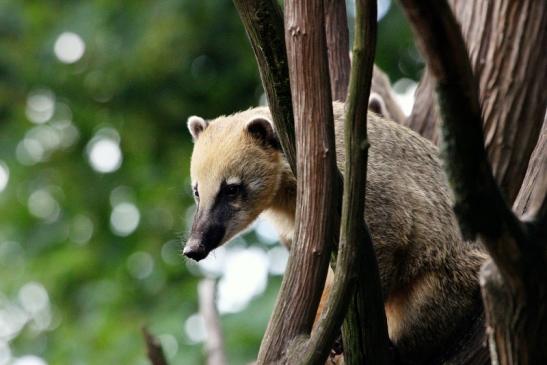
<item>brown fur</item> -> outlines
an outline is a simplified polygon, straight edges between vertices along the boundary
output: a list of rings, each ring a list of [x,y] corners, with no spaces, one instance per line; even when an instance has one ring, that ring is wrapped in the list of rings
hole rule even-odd
[[[486,254],[462,240],[452,208],[447,184],[439,162],[437,148],[428,141],[403,126],[369,113],[368,131],[370,143],[365,216],[374,242],[385,301],[389,335],[403,359],[423,363],[450,341],[477,306],[478,284],[477,274]],[[260,186],[245,204],[244,212],[224,242],[248,225],[262,212],[276,226],[283,242],[291,242],[293,233],[296,199],[296,181],[280,151],[273,148],[265,148],[244,130],[246,123],[257,116],[270,118],[268,108],[255,108],[226,117],[221,117],[211,122],[197,138],[192,160],[192,181],[199,183],[202,202],[212,199],[222,179],[235,176],[248,183]],[[342,172],[344,167],[343,140],[343,103],[333,103],[337,146],[337,163]]]

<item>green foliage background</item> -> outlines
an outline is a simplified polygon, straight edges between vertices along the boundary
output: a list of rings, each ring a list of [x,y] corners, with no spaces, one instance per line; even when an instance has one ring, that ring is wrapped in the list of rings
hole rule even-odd
[[[0,319],[9,303],[17,303],[22,285],[37,281],[47,290],[52,316],[50,326],[38,330],[30,320],[15,338],[3,339],[9,344],[13,358],[33,353],[51,364],[147,364],[140,326],[146,324],[155,335],[171,334],[178,342],[178,352],[171,354],[171,364],[199,364],[204,362],[202,345],[191,342],[184,330],[185,319],[197,310],[196,285],[200,278],[188,268],[180,252],[189,210],[193,204],[188,178],[189,162],[192,146],[185,124],[187,116],[195,114],[208,118],[256,105],[263,92],[251,50],[232,3],[227,0],[89,1],[29,1],[5,0],[0,3],[0,158],[10,170],[8,186],[0,194]],[[48,124],[70,117],[79,137],[71,146],[54,150],[35,165],[22,164],[16,157],[16,148],[34,126],[25,115],[28,94],[39,88],[53,92],[59,106]],[[265,292],[240,313],[224,315],[222,321],[230,363],[243,364],[252,360],[256,354],[281,278],[271,276]],[[416,78],[420,67],[408,28],[399,9],[393,5],[380,23],[377,62],[395,80],[404,77]],[[97,173],[88,162],[85,148],[97,131],[105,127],[114,128],[119,133],[124,162],[117,171],[107,174]],[[110,227],[113,193],[130,198],[141,211],[140,224],[135,232],[126,237],[115,236]],[[60,63],[53,51],[56,38],[64,31],[79,33],[86,45],[84,57],[73,64]],[[46,190],[57,200],[60,210],[54,220],[39,219],[29,212],[28,199],[36,189]],[[144,278],[136,278],[128,269],[128,259],[136,252],[146,252],[153,258],[153,272]],[[93,233],[87,244],[76,244],[73,238],[82,216],[92,223]],[[264,246],[252,231],[247,234],[247,242]]]

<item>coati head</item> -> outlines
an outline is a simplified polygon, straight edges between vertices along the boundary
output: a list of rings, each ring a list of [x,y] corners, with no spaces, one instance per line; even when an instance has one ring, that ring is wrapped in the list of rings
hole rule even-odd
[[[281,166],[284,159],[270,120],[268,108],[257,108],[225,117],[220,117],[209,122],[195,115],[188,119],[188,128],[195,142],[191,163],[191,183],[197,207],[194,217],[189,238],[183,251],[184,255],[197,261],[206,257],[212,250],[228,241],[247,227],[271,204],[279,185],[281,177]]]

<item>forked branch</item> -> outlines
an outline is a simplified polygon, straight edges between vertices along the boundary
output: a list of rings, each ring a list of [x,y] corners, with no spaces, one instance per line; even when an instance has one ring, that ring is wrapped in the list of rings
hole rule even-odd
[[[518,252],[523,248],[516,242],[523,242],[525,237],[521,224],[505,203],[490,168],[484,147],[481,113],[478,98],[478,88],[473,76],[464,42],[458,25],[446,1],[440,0],[417,1],[413,0],[401,0],[416,35],[417,42],[435,80],[437,98],[443,120],[441,154],[446,163],[445,167],[450,185],[454,193],[454,207],[462,232],[466,238],[473,239],[478,235],[482,237],[490,253],[504,274],[513,277],[518,276],[514,271],[519,255],[507,255],[507,251]],[[498,238],[503,234],[502,230],[508,230],[515,240],[504,240],[506,244],[500,245]]]
[[[463,233],[469,238],[479,237],[494,261],[483,266],[481,273],[481,286],[488,325],[489,345],[492,359],[498,364],[538,364],[547,362],[547,349],[544,343],[547,333],[547,316],[544,305],[547,295],[547,263],[545,239],[539,230],[530,229],[517,218],[505,203],[493,175],[485,153],[481,114],[478,99],[477,88],[459,27],[445,0],[401,0],[415,33],[419,45],[435,81],[437,97],[442,119],[442,140],[441,149],[449,182],[454,193],[456,213]]]

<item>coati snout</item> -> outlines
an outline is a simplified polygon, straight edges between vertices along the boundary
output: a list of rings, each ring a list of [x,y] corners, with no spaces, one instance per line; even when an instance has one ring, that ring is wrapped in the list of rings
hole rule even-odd
[[[199,261],[207,257],[210,252],[221,245],[225,232],[225,227],[219,224],[209,224],[205,223],[205,227],[192,231],[192,235],[196,237],[190,237],[185,246],[183,252],[185,256],[196,261]]]
[[[217,201],[211,209],[198,209],[194,217],[191,231],[191,235],[184,248],[183,253],[185,256],[196,261],[199,261],[207,257],[210,252],[222,244],[226,231],[226,227],[223,222],[226,221],[230,213],[230,209],[226,206],[226,202]],[[199,197],[196,187],[195,192],[196,198],[199,202]]]

